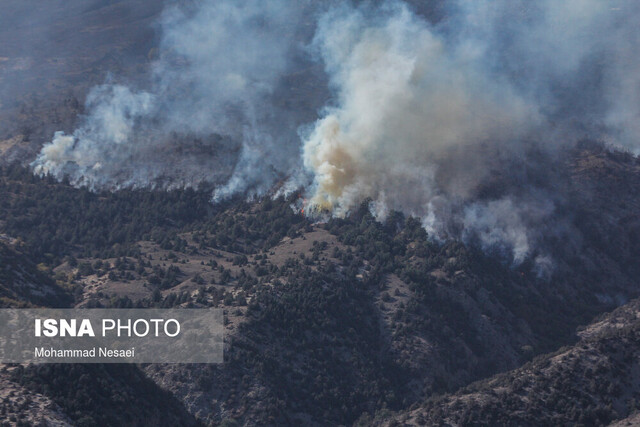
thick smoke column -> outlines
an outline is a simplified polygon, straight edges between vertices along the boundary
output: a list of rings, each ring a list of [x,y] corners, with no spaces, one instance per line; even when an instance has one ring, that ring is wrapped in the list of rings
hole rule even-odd
[[[320,27],[316,41],[339,95],[339,106],[329,108],[305,142],[304,153],[305,165],[314,172],[317,187],[312,202],[319,207],[341,210],[349,209],[365,197],[385,200],[392,205],[408,207],[414,202],[408,188],[435,189],[435,167],[439,157],[446,156],[449,150],[464,150],[484,142],[495,144],[510,143],[522,136],[538,121],[538,109],[519,96],[506,84],[498,84],[488,77],[477,61],[476,53],[445,45],[446,41],[431,31],[427,23],[413,15],[402,5],[393,4],[369,17],[369,10],[340,10],[325,18]],[[462,181],[454,191],[464,197],[467,189]],[[425,194],[420,198],[430,199],[434,194]]]
[[[548,175],[549,163],[581,138],[597,139],[640,153],[640,25],[640,3],[633,1],[442,0],[443,18],[432,23],[400,1],[357,2],[335,1],[331,3],[245,0],[200,0],[169,7],[161,17],[162,40],[150,83],[142,91],[111,83],[93,89],[87,100],[87,114],[72,134],[57,133],[33,164],[35,172],[70,177],[74,184],[111,188],[146,186],[190,186],[206,180],[215,183],[214,201],[236,193],[262,193],[287,175],[284,191],[305,186],[311,208],[342,216],[368,197],[372,199],[371,209],[381,220],[393,208],[419,217],[433,238],[460,238],[500,252],[517,263],[531,257],[544,269],[550,262],[540,245],[545,235],[557,233],[563,222],[556,217],[565,200]],[[331,102],[322,107],[330,90]],[[324,75],[311,71],[324,67]]]
[[[447,19],[435,25],[424,21],[401,2],[386,2],[381,6],[337,7],[322,19],[313,44],[326,66],[338,102],[325,108],[323,117],[304,133],[304,165],[312,176],[311,205],[342,215],[366,198],[373,198],[372,209],[382,219],[391,208],[419,216],[433,237],[461,237],[507,254],[518,264],[533,252],[541,226],[554,211],[555,197],[533,183],[522,181],[518,187],[483,196],[483,188],[497,175],[515,183],[519,178],[514,166],[524,162],[528,168],[544,169],[527,158],[529,151],[552,153],[587,135],[604,138],[636,151],[640,147],[638,129],[640,84],[634,76],[638,66],[638,6],[633,2],[615,3],[593,1],[557,2],[549,0],[535,3],[515,1],[469,1],[449,2]],[[543,255],[537,261],[549,263]]]

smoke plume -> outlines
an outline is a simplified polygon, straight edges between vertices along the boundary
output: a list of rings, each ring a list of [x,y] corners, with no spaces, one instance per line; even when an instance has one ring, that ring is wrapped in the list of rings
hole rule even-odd
[[[278,97],[287,96],[281,81],[296,65],[294,52],[301,36],[298,30],[305,6],[303,2],[292,4],[283,0],[264,2],[256,0],[183,2],[168,7],[159,19],[162,36],[157,59],[153,63],[149,81],[139,83],[146,91],[111,82],[92,89],[86,100],[86,115],[81,120],[81,124],[72,134],[56,133],[51,143],[45,145],[33,164],[35,173],[69,177],[72,183],[98,188],[145,187],[178,187],[196,185],[203,180],[219,184],[216,196],[251,190],[265,190],[277,176],[283,176],[296,160],[298,149],[296,114],[281,106]]]
[[[637,127],[640,87],[636,78],[639,30],[631,17],[639,16],[636,3],[589,1],[556,2],[552,0],[532,3],[521,1],[460,1],[447,3],[448,18],[433,24],[415,15],[408,6],[400,2],[384,2],[382,6],[336,7],[322,18],[312,45],[325,65],[337,102],[325,108],[321,118],[303,133],[303,161],[312,178],[310,205],[342,215],[366,198],[373,198],[372,209],[380,219],[392,208],[418,216],[432,236],[439,238],[457,237],[478,242],[483,248],[499,251],[518,263],[533,255],[559,198],[548,180],[531,181],[525,173],[543,174],[549,159],[585,136],[601,138],[635,151],[639,150]],[[498,182],[515,184],[501,189]],[[540,255],[541,264],[549,261]]]
[[[73,134],[56,133],[52,142],[45,145],[33,165],[36,173],[70,177],[72,183],[95,187],[186,186],[208,181],[217,184],[214,201],[236,193],[261,193],[286,176],[285,189],[305,187],[311,211],[344,215],[366,198],[372,199],[371,210],[382,220],[391,209],[418,216],[434,239],[461,238],[506,255],[516,264],[531,256],[545,269],[550,260],[538,249],[546,234],[559,231],[546,225],[565,200],[546,171],[559,154],[583,138],[597,139],[639,153],[640,79],[637,74],[640,59],[640,4],[629,0],[604,1],[447,0],[438,4],[443,16],[428,20],[401,1],[360,2],[335,1],[331,3],[245,0],[200,1],[169,6],[161,18],[162,41],[146,91],[111,83],[96,87],[86,100],[87,114]]]

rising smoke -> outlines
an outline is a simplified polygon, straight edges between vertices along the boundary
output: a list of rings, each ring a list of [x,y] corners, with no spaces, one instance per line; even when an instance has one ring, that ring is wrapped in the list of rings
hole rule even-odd
[[[167,7],[160,19],[162,34],[158,59],[154,61],[147,90],[139,90],[111,82],[92,89],[86,101],[87,114],[73,134],[56,133],[52,142],[44,147],[33,165],[36,173],[70,178],[72,183],[96,188],[149,187],[178,187],[194,185],[204,181],[220,184],[215,197],[246,191],[263,191],[291,168],[298,154],[296,114],[283,107],[277,98],[286,94],[281,81],[297,64],[293,54],[301,36],[298,30],[305,4],[301,2],[243,0],[182,2]]]
[[[585,136],[607,138],[634,151],[640,148],[633,117],[638,117],[640,86],[635,78],[622,78],[637,71],[638,30],[631,16],[638,16],[638,5],[628,2],[614,4],[596,1],[533,2],[509,1],[460,1],[447,3],[448,18],[438,23],[425,22],[401,2],[385,2],[381,7],[337,7],[321,19],[313,45],[325,65],[337,100],[304,135],[303,160],[312,177],[311,205],[343,215],[367,197],[374,199],[372,209],[380,219],[393,208],[421,217],[426,228],[436,238],[460,237],[477,242],[485,248],[505,253],[517,264],[532,254],[542,238],[540,231],[555,211],[558,197],[549,182],[533,182],[514,169],[521,163],[539,173],[549,165],[529,157],[532,151],[547,159]],[[489,183],[497,183],[496,176],[507,182],[521,184],[486,194]],[[538,255],[538,262],[548,264],[546,256]]]
[[[320,6],[315,2],[211,0],[169,7],[161,17],[162,41],[150,88],[143,92],[112,83],[95,88],[87,99],[87,116],[72,134],[57,133],[33,164],[36,173],[70,177],[73,183],[95,187],[184,186],[210,180],[218,185],[212,198],[219,200],[235,193],[267,191],[280,178],[290,176],[285,188],[306,188],[311,210],[343,215],[367,198],[372,198],[371,210],[382,220],[391,209],[420,217],[431,236],[438,239],[461,238],[505,254],[517,263],[534,256],[542,267],[550,262],[539,250],[543,226],[562,204],[562,197],[546,179],[531,180],[531,175],[544,176],[549,160],[581,138],[599,139],[639,153],[640,79],[637,74],[640,51],[639,4],[633,1],[553,0],[442,1],[440,7],[447,12],[436,22],[423,18],[401,1],[366,2],[356,5],[343,0]],[[312,71],[317,63],[324,67],[324,76]],[[320,109],[327,92],[334,96]]]

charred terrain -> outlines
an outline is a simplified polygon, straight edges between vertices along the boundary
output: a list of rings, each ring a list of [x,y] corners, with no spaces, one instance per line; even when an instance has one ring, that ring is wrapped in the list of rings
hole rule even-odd
[[[40,11],[41,2],[26,0],[0,4],[0,307],[162,308],[220,307],[225,313],[225,363],[218,365],[8,365],[0,367],[0,421],[6,425],[280,425],[636,425],[640,417],[640,366],[640,159],[621,147],[614,148],[597,121],[600,79],[607,60],[583,58],[579,70],[569,83],[553,80],[549,90],[562,94],[523,111],[545,131],[499,134],[493,128],[528,127],[501,109],[518,111],[520,100],[509,99],[531,75],[549,77],[532,63],[508,69],[497,81],[515,79],[513,87],[495,89],[502,107],[493,109],[493,96],[463,99],[463,107],[445,102],[448,95],[431,99],[430,81],[444,88],[480,75],[483,67],[449,77],[463,62],[457,56],[432,58],[409,42],[452,31],[446,2],[353,2],[316,21],[325,10],[313,1],[262,9],[262,1],[172,2],[186,8],[185,17],[158,1],[52,1]],[[368,37],[357,34],[333,44],[334,21],[367,34],[407,42],[408,48],[373,43],[392,71],[407,55],[420,63],[405,76],[409,83],[380,104],[385,113],[363,128],[383,127],[382,135],[350,135],[361,114],[323,140],[323,123],[334,124],[354,105],[342,98],[363,93],[362,80],[348,75],[363,66],[327,51]],[[220,4],[207,18],[231,9],[230,34],[219,35],[232,49],[180,54],[183,27],[202,37],[200,5]],[[440,147],[438,126],[421,128],[422,121],[449,122],[436,111],[436,120],[399,114],[406,110],[424,111],[434,100],[453,112],[452,124],[490,122],[467,129],[480,143],[454,141]],[[419,74],[431,62],[448,64],[423,78]],[[408,91],[424,100],[392,105]],[[208,57],[229,52],[229,69]],[[268,45],[255,45],[255,28],[264,30]],[[442,52],[452,40],[445,38],[426,53]],[[471,92],[488,84],[482,79],[465,87]],[[374,75],[394,82],[383,65]],[[523,48],[515,42],[498,46],[510,52]],[[387,127],[399,131],[398,142],[389,138]],[[309,181],[298,161],[317,175]],[[535,14],[522,6],[528,26]],[[257,65],[263,50],[274,57]],[[370,113],[367,96],[358,108]],[[291,43],[273,51],[277,40]]]

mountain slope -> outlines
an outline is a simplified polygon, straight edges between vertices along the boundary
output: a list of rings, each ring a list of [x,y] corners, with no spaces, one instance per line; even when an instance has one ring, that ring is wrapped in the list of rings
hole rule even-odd
[[[44,5],[39,1],[3,1],[0,19],[0,135],[0,163],[26,160],[35,154],[42,144],[50,140],[54,132],[61,130],[70,131],[83,110],[82,104],[91,87],[105,82],[111,75],[134,82],[145,72],[156,43],[154,25],[162,10],[164,2],[139,0],[131,1],[94,0],[51,1]]]
[[[554,218],[567,229],[566,235],[550,235],[545,247],[551,249],[555,266],[550,276],[540,276],[530,261],[514,266],[498,255],[461,241],[433,242],[417,219],[393,211],[384,222],[375,221],[367,202],[344,218],[307,218],[297,211],[298,196],[210,205],[210,189],[165,192],[144,190],[94,193],[33,175],[17,167],[4,169],[0,187],[0,232],[24,242],[22,251],[38,263],[43,262],[65,288],[74,290],[74,304],[85,307],[223,307],[227,321],[224,365],[152,365],[144,367],[144,373],[183,404],[192,415],[212,424],[232,419],[247,425],[280,425],[290,423],[318,425],[349,424],[387,410],[402,411],[432,395],[458,390],[474,381],[516,368],[536,356],[576,342],[575,328],[638,294],[636,263],[640,251],[633,237],[638,230],[638,162],[634,158],[587,145],[550,162],[548,181],[556,183],[565,195]],[[37,377],[42,390],[64,372]],[[86,403],[80,398],[59,403],[65,411]],[[517,184],[497,175],[495,188]]]
[[[10,381],[35,393],[45,396],[56,404],[75,425],[84,426],[102,425],[157,426],[196,426],[200,425],[171,394],[162,390],[140,372],[136,365],[124,364],[44,364],[25,367],[20,365],[10,372]]]
[[[28,425],[38,425],[38,423],[54,427],[69,427],[73,425],[71,420],[65,415],[62,409],[50,398],[38,393],[36,393],[21,385],[11,381],[10,376],[14,368],[3,367],[0,373],[0,417],[3,421],[15,423],[19,421]]]
[[[37,266],[24,254],[4,243],[0,242],[0,296],[1,306],[8,306],[18,304],[30,304],[53,307],[67,307],[72,302],[72,298],[66,291],[62,289],[43,271],[39,270]]]
[[[517,370],[475,383],[449,396],[431,399],[414,409],[386,419],[379,419],[377,425],[511,425],[526,426],[549,425],[605,425],[616,419],[634,417],[640,397],[640,300],[635,300],[594,322],[579,332],[581,340],[573,346],[564,348],[552,354],[538,357]]]

